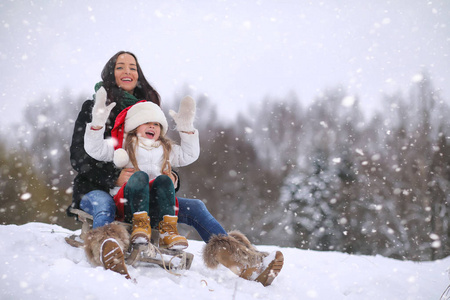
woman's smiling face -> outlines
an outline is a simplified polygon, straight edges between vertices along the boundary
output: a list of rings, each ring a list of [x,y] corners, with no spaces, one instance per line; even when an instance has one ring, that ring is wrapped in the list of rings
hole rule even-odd
[[[155,122],[150,122],[141,125],[137,127],[137,135],[144,138],[152,139],[156,141],[159,139],[161,132],[161,127],[159,123]]]
[[[114,72],[116,82],[117,86],[128,92],[132,94],[134,90],[137,85],[138,79],[139,77],[137,69],[137,64],[135,58],[131,55],[126,53],[120,55],[117,59]]]

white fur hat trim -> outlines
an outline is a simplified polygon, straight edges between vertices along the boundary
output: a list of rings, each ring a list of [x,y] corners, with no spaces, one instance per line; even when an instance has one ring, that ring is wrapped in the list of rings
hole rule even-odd
[[[118,149],[114,151],[113,161],[115,165],[119,168],[122,168],[129,164],[129,157],[125,149],[121,148]]]
[[[168,123],[164,113],[159,106],[152,102],[139,102],[131,107],[128,111],[125,120],[124,132],[126,133],[134,129],[143,124],[150,122],[156,122],[162,125],[161,135],[163,136],[166,134],[168,127]]]

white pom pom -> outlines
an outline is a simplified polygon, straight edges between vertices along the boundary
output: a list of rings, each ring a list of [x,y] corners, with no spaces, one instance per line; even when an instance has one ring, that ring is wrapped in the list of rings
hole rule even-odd
[[[114,151],[113,161],[115,165],[119,168],[122,168],[126,166],[129,162],[129,157],[127,153],[124,148],[120,148]]]

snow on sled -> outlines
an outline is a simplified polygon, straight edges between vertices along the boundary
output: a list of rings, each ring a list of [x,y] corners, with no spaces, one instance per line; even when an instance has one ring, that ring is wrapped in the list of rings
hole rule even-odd
[[[129,250],[125,251],[125,260],[127,264],[135,266],[141,262],[146,263],[155,264],[169,271],[176,270],[186,270],[190,269],[194,256],[193,254],[180,250],[164,249],[158,247],[159,235],[159,231],[152,228],[151,240],[151,244],[147,245],[135,245],[131,244]],[[81,235],[74,234],[65,238],[66,242],[73,247],[84,247],[84,242],[83,241],[86,234],[92,227],[93,220],[93,216],[79,209],[70,208],[70,212],[78,216],[78,220],[82,222]],[[132,229],[132,224],[115,221],[115,223],[125,227],[130,233]],[[150,247],[152,251],[148,251]]]

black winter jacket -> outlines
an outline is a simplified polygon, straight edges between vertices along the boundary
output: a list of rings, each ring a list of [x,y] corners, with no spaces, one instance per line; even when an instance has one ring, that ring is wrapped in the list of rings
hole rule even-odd
[[[80,112],[75,123],[70,150],[70,160],[72,166],[78,174],[76,176],[74,180],[73,191],[73,199],[70,207],[78,208],[82,197],[89,192],[95,190],[102,190],[108,193],[110,189],[114,187],[120,173],[121,169],[117,169],[112,162],[103,162],[95,160],[86,153],[84,147],[84,137],[86,128],[86,124],[90,123],[92,119],[92,108],[94,104],[94,100],[86,100],[83,104]],[[114,121],[120,110],[117,104],[112,111],[109,119],[107,123],[104,137],[110,137]],[[71,216],[69,210],[67,215]]]

